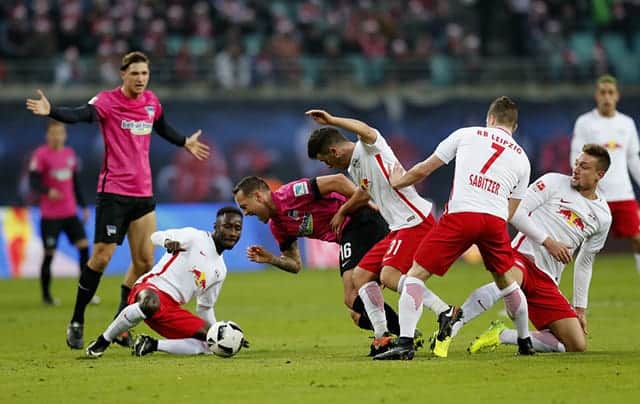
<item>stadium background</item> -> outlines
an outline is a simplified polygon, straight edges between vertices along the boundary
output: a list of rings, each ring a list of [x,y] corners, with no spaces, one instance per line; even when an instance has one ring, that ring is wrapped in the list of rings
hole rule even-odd
[[[442,138],[460,126],[483,124],[487,105],[495,96],[507,94],[519,103],[521,115],[517,138],[532,159],[533,177],[547,171],[569,172],[569,139],[576,116],[592,108],[593,79],[606,71],[618,75],[623,93],[620,109],[636,120],[640,97],[640,2],[634,1],[585,0],[573,1],[483,0],[343,1],[320,0],[267,2],[235,0],[9,0],[0,2],[0,206],[1,236],[0,277],[36,275],[41,254],[37,210],[24,208],[36,202],[29,191],[26,177],[29,155],[44,139],[44,120],[32,117],[24,107],[24,99],[41,86],[55,104],[70,105],[84,103],[100,90],[118,86],[119,57],[131,49],[145,50],[153,62],[150,88],[158,93],[170,122],[186,135],[201,128],[214,153],[202,164],[157,137],[151,148],[159,227],[210,226],[217,205],[231,201],[230,188],[242,176],[255,174],[267,177],[275,184],[328,172],[306,157],[306,137],[315,126],[303,114],[308,107],[321,107],[334,113],[364,120],[382,131],[406,167],[425,157]],[[68,125],[68,144],[76,150],[82,163],[81,179],[85,194],[92,202],[103,150],[98,125]],[[249,217],[241,244],[227,259],[233,270],[257,269],[243,258],[243,247],[256,241],[276,250],[266,227]],[[451,168],[418,185],[421,193],[442,209],[450,188]],[[53,268],[56,274],[76,275],[74,250],[64,241]],[[325,255],[317,244],[303,247],[308,266],[331,266],[333,262],[318,262]],[[128,248],[121,248],[110,266],[109,273],[123,272],[128,265]]]

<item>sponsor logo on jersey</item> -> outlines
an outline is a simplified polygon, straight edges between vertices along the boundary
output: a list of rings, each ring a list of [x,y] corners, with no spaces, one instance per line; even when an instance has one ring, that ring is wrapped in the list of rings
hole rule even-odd
[[[299,182],[293,185],[293,193],[295,197],[301,196],[309,194],[309,191],[306,180],[302,182]]]
[[[359,182],[360,188],[365,191],[368,191],[370,185],[370,181],[366,178],[362,178]]]
[[[623,146],[619,143],[615,141],[611,140],[603,144],[603,148],[604,147],[609,150],[621,149]]]
[[[64,181],[69,180],[72,176],[72,170],[68,168],[64,168],[53,170],[51,172],[51,177],[52,177],[59,181]]]
[[[190,272],[194,275],[194,280],[196,287],[201,287],[199,288],[205,289],[206,287],[206,276],[205,272],[201,271],[195,267],[194,266]]]
[[[584,228],[585,226],[582,220],[577,214],[572,211],[568,209],[560,208],[557,212],[566,219],[566,221],[570,226],[578,228],[582,232],[584,232]]]
[[[300,219],[299,218],[299,211],[297,210],[289,210],[287,213],[288,216],[296,220]]]
[[[150,135],[153,127],[153,125],[151,122],[141,121],[121,120],[121,128],[125,130],[129,130],[131,134],[136,135]]]
[[[299,226],[298,232],[298,236],[308,236],[312,234],[313,232],[313,218],[312,213],[309,212],[305,213]]]

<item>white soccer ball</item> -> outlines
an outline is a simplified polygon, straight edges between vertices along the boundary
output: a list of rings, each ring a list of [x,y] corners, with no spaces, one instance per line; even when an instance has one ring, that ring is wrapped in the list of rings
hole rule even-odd
[[[207,342],[211,352],[218,356],[225,357],[231,357],[239,352],[243,345],[244,335],[239,325],[232,321],[216,321],[209,329],[207,333]]]

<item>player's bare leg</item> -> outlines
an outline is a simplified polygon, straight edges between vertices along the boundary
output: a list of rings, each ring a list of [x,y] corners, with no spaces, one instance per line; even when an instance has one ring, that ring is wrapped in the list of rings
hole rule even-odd
[[[67,329],[66,338],[68,346],[73,349],[83,349],[83,327],[86,307],[92,299],[97,289],[102,275],[111,259],[116,247],[116,243],[105,243],[99,242],[94,244],[92,254],[86,265],[82,271],[78,285],[76,299],[73,316]]]
[[[532,344],[528,327],[528,307],[526,299],[511,270],[503,274],[492,272],[492,275],[496,284],[500,290],[505,303],[507,314],[513,320],[517,330],[519,351],[520,355],[531,355],[535,353]]]

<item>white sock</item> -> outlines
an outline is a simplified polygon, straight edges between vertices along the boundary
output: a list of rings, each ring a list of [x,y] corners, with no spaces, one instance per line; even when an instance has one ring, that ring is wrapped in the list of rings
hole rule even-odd
[[[407,275],[404,274],[400,276],[397,286],[396,291],[400,294],[404,285],[404,282],[407,276]]]
[[[466,300],[461,307],[463,315],[462,319],[454,324],[452,328],[452,337],[455,337],[464,324],[466,324],[490,308],[502,297],[499,289],[495,283],[491,282],[473,291]]]
[[[188,338],[186,339],[176,339],[158,340],[158,351],[179,355],[194,355],[210,353],[206,342],[193,338]]]
[[[425,294],[425,287],[423,281],[414,277],[406,276],[399,300],[398,307],[399,312],[400,336],[405,337],[413,338],[417,324],[423,312],[423,302]]]
[[[636,269],[639,274],[640,272],[640,255],[639,253],[635,253],[634,255],[636,263]]]
[[[381,289],[377,283],[372,281],[365,284],[358,290],[358,294],[363,301],[365,309],[374,329],[374,336],[377,338],[382,337],[384,333],[388,331],[386,317],[384,309],[384,300]]]
[[[530,335],[528,328],[528,307],[526,299],[518,284],[515,282],[510,285],[501,291],[505,303],[507,314],[515,323],[519,338],[523,339],[529,337]]]
[[[566,352],[565,346],[548,330],[537,331],[532,333],[531,334],[532,345],[536,352]],[[499,336],[501,343],[513,345],[517,345],[517,341],[518,335],[516,330],[510,329],[506,329]]]
[[[124,332],[134,327],[146,318],[140,307],[140,303],[134,303],[124,308],[107,328],[102,335],[107,341],[111,341]]]
[[[423,296],[423,306],[429,309],[437,315],[449,309],[449,305],[443,301],[440,297],[431,291],[423,282],[422,285],[424,289]]]

